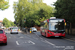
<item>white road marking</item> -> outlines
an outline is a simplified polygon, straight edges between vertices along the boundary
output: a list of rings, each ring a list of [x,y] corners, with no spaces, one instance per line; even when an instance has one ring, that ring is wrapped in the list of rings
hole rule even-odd
[[[21,37],[19,38],[23,38],[25,37]]]
[[[42,41],[43,39],[43,42],[47,43],[54,46],[56,45],[52,43],[47,41],[47,40],[44,41],[43,38],[42,38],[36,34],[41,40]]]
[[[39,38],[43,40],[43,38],[42,38],[36,34]]]
[[[18,45],[20,45],[17,40],[16,43]]]
[[[42,38],[40,37],[40,39],[44,39]]]
[[[64,38],[64,39],[75,42],[75,40],[67,39],[69,38]]]
[[[28,42],[34,44],[35,44],[35,43],[29,40]]]
[[[40,40],[43,42],[48,43],[43,40]]]
[[[38,36],[41,40],[42,38],[36,34],[36,36]]]
[[[51,45],[55,46],[56,45],[46,40],[44,41]]]
[[[36,35],[39,37],[37,34]]]

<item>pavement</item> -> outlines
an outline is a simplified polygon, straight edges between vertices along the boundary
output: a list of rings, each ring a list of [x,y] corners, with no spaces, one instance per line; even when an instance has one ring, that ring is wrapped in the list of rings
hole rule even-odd
[[[67,33],[65,37],[67,38],[75,41],[75,35],[69,35]]]

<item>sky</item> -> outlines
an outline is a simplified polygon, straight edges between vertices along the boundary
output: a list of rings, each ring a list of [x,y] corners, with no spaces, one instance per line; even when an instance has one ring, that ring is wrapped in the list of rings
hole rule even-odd
[[[13,7],[13,3],[14,1],[17,2],[18,0],[9,0],[9,3],[10,7],[9,8],[2,11],[0,9],[0,20],[4,20],[2,19],[7,18],[9,20],[14,22],[15,21],[14,16],[13,10],[14,11]],[[57,1],[58,0],[44,0],[42,1],[48,5],[52,6],[53,3]]]

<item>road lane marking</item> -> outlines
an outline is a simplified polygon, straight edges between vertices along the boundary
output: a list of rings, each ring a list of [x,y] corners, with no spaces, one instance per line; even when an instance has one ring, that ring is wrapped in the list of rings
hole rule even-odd
[[[39,37],[37,34],[35,35]]]
[[[55,46],[56,45],[46,40],[45,41],[45,42],[51,45]]]
[[[19,38],[23,38],[25,37],[21,37]]]
[[[40,37],[40,39],[44,40],[43,39],[43,38]]]
[[[16,41],[16,44],[19,45],[18,41]]]
[[[45,42],[46,43],[47,43],[54,46],[56,45],[52,43],[47,41],[46,39]],[[41,40],[42,40],[44,39],[40,37],[36,34]],[[43,42],[44,42],[45,41],[43,41]]]
[[[43,38],[42,38],[36,34],[36,36],[37,36],[41,39],[43,40]]]
[[[35,44],[35,43],[29,40],[28,42],[34,44]]]

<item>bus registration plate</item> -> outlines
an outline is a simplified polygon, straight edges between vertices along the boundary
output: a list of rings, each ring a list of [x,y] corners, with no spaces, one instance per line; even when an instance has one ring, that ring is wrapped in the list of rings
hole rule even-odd
[[[60,36],[56,36],[54,37],[58,37]]]

